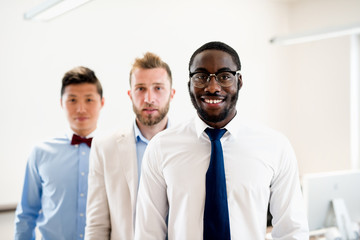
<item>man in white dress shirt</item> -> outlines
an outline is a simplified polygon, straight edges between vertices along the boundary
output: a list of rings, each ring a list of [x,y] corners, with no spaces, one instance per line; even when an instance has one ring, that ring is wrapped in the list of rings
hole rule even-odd
[[[90,240],[106,239],[129,240],[134,238],[135,209],[142,157],[149,141],[159,132],[167,128],[169,124],[167,115],[171,101],[175,93],[172,87],[172,76],[169,66],[159,56],[148,52],[141,58],[136,59],[130,72],[130,88],[128,94],[132,102],[134,112],[136,116],[132,126],[101,137],[94,139],[90,156],[88,200],[87,211],[87,221],[85,239]]]
[[[165,239],[167,234],[169,240],[189,239],[187,240],[210,239],[204,237],[204,211],[206,192],[206,173],[210,163],[211,145],[208,135],[203,131],[207,128],[227,129],[221,140],[223,156],[231,239],[265,240],[268,203],[270,203],[270,211],[273,217],[272,223],[273,227],[272,235],[274,239],[309,239],[308,225],[299,182],[297,162],[292,148],[287,138],[275,131],[264,127],[245,124],[237,113],[236,106],[239,91],[242,86],[241,65],[238,55],[234,49],[221,42],[209,42],[194,52],[189,63],[189,78],[188,86],[191,99],[199,117],[160,133],[153,138],[144,154],[136,215],[135,239],[140,240]]]

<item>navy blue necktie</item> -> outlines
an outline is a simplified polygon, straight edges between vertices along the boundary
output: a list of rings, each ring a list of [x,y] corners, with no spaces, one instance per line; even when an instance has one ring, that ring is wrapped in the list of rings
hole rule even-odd
[[[228,208],[224,164],[223,153],[220,139],[225,133],[227,129],[215,129],[207,128],[205,131],[208,135],[211,141],[211,154],[209,167],[206,176],[206,194],[204,216],[204,232],[203,234],[204,240],[230,240],[230,229]]]

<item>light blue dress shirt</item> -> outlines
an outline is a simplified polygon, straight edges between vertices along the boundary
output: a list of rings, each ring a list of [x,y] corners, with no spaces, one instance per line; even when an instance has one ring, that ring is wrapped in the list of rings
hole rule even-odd
[[[134,122],[134,130],[136,146],[137,159],[138,175],[138,184],[140,181],[141,169],[142,159],[147,146],[149,142],[142,134],[136,123],[136,119]],[[169,121],[169,119],[168,119],[166,128],[168,128],[170,126]]]
[[[90,148],[84,143],[77,145],[71,145],[72,132],[67,135],[44,142],[35,147],[29,157],[27,165],[22,195],[21,200],[16,210],[15,227],[15,239],[23,240],[26,239],[35,239],[34,227],[38,226],[44,240],[58,240],[63,239],[70,240],[84,239],[84,234],[86,219],[87,184]]]
[[[149,142],[142,134],[137,125],[135,121],[134,126],[134,130],[136,146],[137,159],[138,177],[138,184],[140,181],[141,168],[142,160],[143,156],[147,146]]]

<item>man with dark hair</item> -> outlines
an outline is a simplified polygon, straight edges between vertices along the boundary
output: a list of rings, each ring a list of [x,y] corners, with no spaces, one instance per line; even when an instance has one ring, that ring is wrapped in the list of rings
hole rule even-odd
[[[70,127],[69,131],[64,135],[42,143],[35,147],[29,157],[27,164],[22,196],[16,211],[15,228],[15,240],[35,239],[35,227],[38,227],[43,239],[47,240],[60,239],[83,239],[85,230],[88,165],[91,141],[97,126],[98,117],[104,104],[103,92],[100,82],[91,69],[84,67],[76,67],[65,74],[62,81],[61,96],[61,105],[67,117]]]
[[[198,116],[185,123],[162,132],[153,138],[144,155],[136,212],[135,240],[165,239],[167,234],[169,239],[213,239],[220,240],[239,239],[264,240],[266,235],[267,213],[268,205],[270,201],[270,211],[273,216],[273,239],[308,239],[308,226],[299,181],[297,163],[292,147],[286,137],[275,131],[264,127],[245,123],[237,113],[236,106],[239,91],[243,84],[240,72],[240,60],[235,50],[221,42],[209,42],[194,52],[189,63],[189,77],[188,88],[192,103],[197,111]]]
[[[172,87],[172,78],[170,68],[159,56],[148,52],[141,58],[137,58],[134,63],[130,72],[130,88],[128,94],[132,102],[134,112],[136,117],[131,127],[127,129],[117,131],[109,135],[98,138],[94,141],[93,148],[90,155],[89,188],[89,193],[87,215],[87,223],[85,236],[87,240],[110,239],[118,239],[131,240],[134,236],[134,232],[135,212],[137,193],[143,154],[150,140],[159,132],[167,128],[169,124],[167,113],[168,113],[170,102],[173,98],[175,91]]]

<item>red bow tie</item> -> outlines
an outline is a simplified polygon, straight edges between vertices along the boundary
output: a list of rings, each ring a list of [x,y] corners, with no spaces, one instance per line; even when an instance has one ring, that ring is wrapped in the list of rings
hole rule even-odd
[[[92,138],[83,138],[75,134],[73,134],[72,141],[71,140],[71,145],[77,145],[75,144],[86,143],[90,148],[91,146]]]

